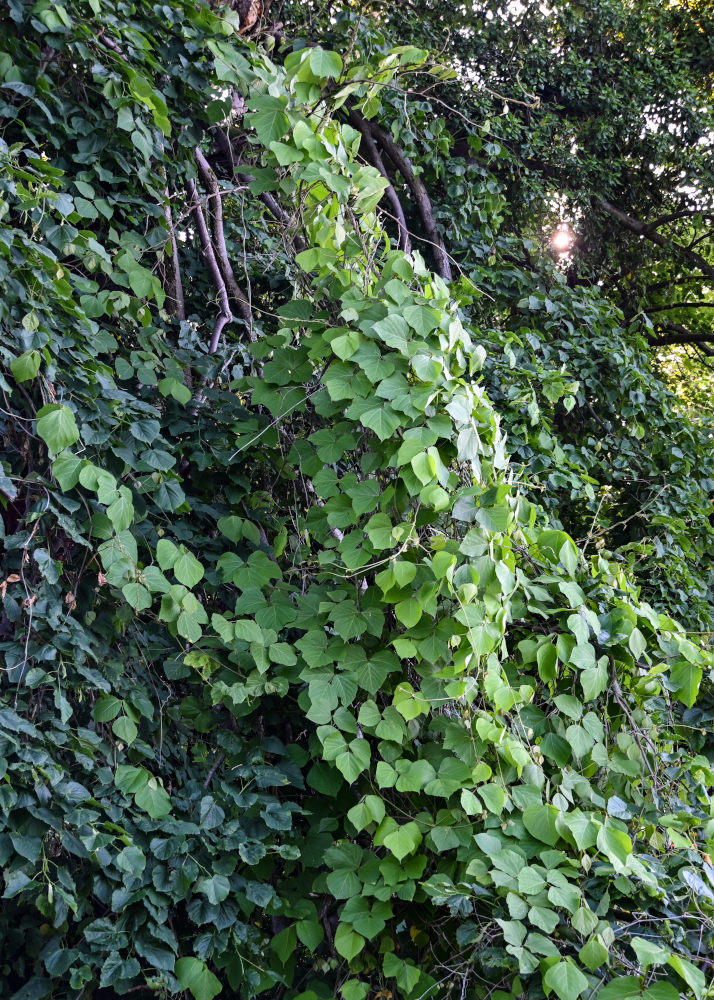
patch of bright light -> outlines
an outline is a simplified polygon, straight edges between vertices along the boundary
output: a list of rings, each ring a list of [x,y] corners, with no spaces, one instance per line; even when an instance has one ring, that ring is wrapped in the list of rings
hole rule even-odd
[[[556,230],[551,237],[551,246],[559,253],[565,253],[571,248],[573,241],[573,235],[569,229],[561,228]]]

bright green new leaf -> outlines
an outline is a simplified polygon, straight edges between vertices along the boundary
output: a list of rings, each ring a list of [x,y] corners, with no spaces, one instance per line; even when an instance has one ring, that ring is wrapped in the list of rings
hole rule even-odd
[[[37,350],[24,351],[24,353],[10,362],[10,368],[14,376],[18,382],[28,381],[36,377],[42,361],[42,354]]]
[[[37,433],[45,442],[52,453],[56,454],[77,441],[79,437],[79,433],[73,412],[67,405],[52,403],[44,406],[37,413]]]

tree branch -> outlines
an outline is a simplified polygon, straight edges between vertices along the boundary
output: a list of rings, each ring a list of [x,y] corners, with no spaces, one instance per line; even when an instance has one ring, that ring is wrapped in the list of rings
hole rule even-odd
[[[714,348],[708,347],[708,343],[714,343],[714,331],[704,333],[694,332],[677,323],[660,324],[660,328],[665,334],[661,336],[648,335],[648,344],[655,347],[679,344],[694,344],[708,356],[714,356]]]
[[[676,302],[668,303],[656,306],[647,306],[644,311],[649,313],[670,310],[674,310],[682,308],[714,308],[714,301],[692,301],[688,302]]]
[[[199,172],[204,183],[209,192],[209,204],[211,213],[214,245],[217,252],[217,260],[226,288],[236,303],[241,317],[247,328],[249,341],[257,339],[253,329],[252,310],[249,301],[238,284],[229,261],[224,232],[222,196],[216,176],[200,148],[196,146],[195,157]]]
[[[239,163],[235,160],[233,148],[227,135],[220,129],[216,129],[215,133],[218,144],[222,152],[228,161],[232,174],[242,183],[249,184],[255,180],[254,176],[248,173],[239,172]],[[276,220],[283,224],[288,224],[292,221],[289,213],[283,209],[271,193],[266,191],[260,193],[259,198],[265,205]]]
[[[605,199],[599,198],[597,202],[600,207],[611,216],[621,223],[624,227],[663,248],[678,254],[698,268],[709,277],[714,278],[714,265],[710,264],[704,257],[692,250],[663,236],[654,230],[644,222],[629,215],[621,210]]]
[[[361,134],[364,140],[365,152],[365,157],[380,173],[388,182],[386,193],[394,211],[400,234],[400,247],[406,254],[411,253],[411,242],[402,205],[387,172],[371,131],[370,124],[365,118],[354,111],[349,109],[348,120]]]
[[[216,290],[221,311],[215,323],[209,347],[209,353],[213,354],[217,351],[223,329],[233,318],[225,283],[218,265],[208,229],[198,195],[196,181],[190,178],[187,182],[187,189],[189,197],[195,216],[202,251],[212,278],[213,283]]]
[[[682,210],[665,215],[648,224],[648,228],[652,229],[656,229],[666,224],[686,218],[700,216],[704,219],[714,219],[714,215],[694,209]]]
[[[452,281],[452,273],[450,261],[436,223],[431,202],[426,187],[420,177],[416,175],[409,159],[387,130],[376,123],[367,121],[358,111],[351,112],[358,118],[377,140],[404,178],[416,201],[426,234],[434,249],[436,270],[445,281]]]

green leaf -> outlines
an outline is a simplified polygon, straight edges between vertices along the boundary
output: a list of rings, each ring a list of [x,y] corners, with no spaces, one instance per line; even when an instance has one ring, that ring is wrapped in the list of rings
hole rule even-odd
[[[296,932],[299,939],[310,951],[314,951],[319,945],[324,937],[324,930],[322,924],[317,920],[301,920],[296,923]]]
[[[116,770],[115,779],[115,784],[118,789],[126,794],[133,794],[144,788],[147,784],[151,776],[145,769],[136,767],[129,765],[119,765]]]
[[[588,987],[588,981],[581,971],[568,960],[559,962],[548,969],[543,978],[544,985],[555,992],[560,1000],[576,1000]]]
[[[195,1000],[213,1000],[222,990],[221,984],[217,977],[210,971],[202,960],[192,957],[183,957],[176,961],[174,972],[182,989],[189,990]]]
[[[408,628],[415,626],[420,620],[422,616],[422,604],[415,598],[410,598],[400,602],[394,608],[397,619]]]
[[[195,885],[195,891],[205,895],[210,903],[217,904],[221,902],[227,898],[230,892],[230,884],[229,879],[224,875],[216,874],[212,876],[200,878]]]
[[[51,979],[33,976],[20,989],[13,993],[9,1000],[44,1000],[51,992],[53,988],[53,983]]]
[[[338,53],[333,51],[325,50],[319,47],[314,47],[310,52],[309,60],[310,68],[317,78],[336,78],[341,75],[343,65],[342,60]]]
[[[100,723],[110,721],[115,718],[121,709],[122,705],[122,701],[114,696],[110,695],[102,695],[95,703],[93,712],[95,721]]]
[[[344,957],[347,961],[351,961],[363,949],[366,939],[356,932],[347,924],[340,923],[337,928],[334,939],[334,946],[338,953]]]
[[[676,696],[689,708],[693,707],[697,697],[703,673],[702,668],[685,660],[679,660],[670,671],[669,678]]]
[[[360,420],[363,425],[376,433],[379,439],[383,441],[391,437],[402,422],[402,417],[386,404],[381,404],[372,408],[361,414]]]
[[[145,785],[135,793],[135,800],[138,807],[146,811],[153,819],[161,819],[171,811],[171,801],[169,796],[156,778],[150,776]]]
[[[548,935],[552,935],[559,922],[559,917],[556,911],[544,906],[538,905],[534,905],[529,910],[528,917],[531,923],[542,930]]]
[[[554,680],[557,676],[557,664],[558,660],[557,649],[555,644],[549,642],[542,645],[538,648],[536,656],[539,676],[546,683]]]
[[[85,462],[86,461],[68,451],[64,451],[53,461],[52,472],[54,477],[57,481],[61,489],[65,492],[77,485],[80,477],[80,472]]]
[[[527,866],[518,871],[518,885],[519,891],[527,895],[536,895],[545,888],[546,884],[545,880],[533,867]]]
[[[131,745],[135,740],[138,734],[137,728],[133,721],[127,716],[122,716],[115,720],[112,726],[114,734],[127,745]]]
[[[388,848],[395,857],[400,861],[409,855],[414,853],[422,842],[422,836],[417,824],[412,821],[398,828],[384,838],[384,846]]]
[[[193,587],[201,580],[204,574],[204,570],[202,565],[184,546],[180,546],[178,555],[172,567],[175,576],[181,583],[188,587]],[[162,569],[167,567],[162,565]]]
[[[600,829],[597,836],[597,848],[617,867],[625,866],[632,851],[632,841],[627,833],[614,826],[608,820]]]
[[[357,739],[352,741],[346,751],[336,756],[335,764],[350,784],[354,783],[361,773],[368,768],[371,756],[370,747],[368,741],[363,739]]]
[[[220,532],[233,542],[239,541],[243,536],[243,519],[232,515],[220,518],[217,522],[217,526]]]
[[[598,924],[598,917],[588,906],[580,906],[573,914],[571,919],[572,927],[582,935],[586,936],[594,931]]]
[[[526,808],[523,814],[523,822],[526,829],[534,838],[550,846],[555,846],[559,838],[556,828],[556,821],[559,815],[559,810],[554,805],[546,804],[544,805],[533,805]]]
[[[629,942],[637,956],[638,963],[644,970],[652,965],[658,965],[667,962],[671,954],[670,950],[651,940],[639,937],[632,937]]]
[[[363,615],[352,601],[345,601],[335,607],[332,613],[332,620],[339,636],[346,640],[359,637],[366,631],[368,624],[368,619]]]
[[[578,956],[580,960],[585,966],[592,971],[598,968],[606,962],[608,958],[608,951],[599,935],[595,935],[579,951]]]
[[[37,413],[37,433],[45,441],[51,453],[56,454],[77,441],[79,437],[79,431],[77,427],[73,411],[66,405],[53,403],[43,406]]]
[[[137,612],[150,608],[153,602],[150,592],[138,581],[133,581],[122,586],[122,593],[128,603]]]
[[[269,148],[271,142],[279,140],[289,129],[289,120],[284,110],[285,104],[283,100],[262,94],[259,100],[254,100],[254,106],[259,103],[259,110],[245,116],[247,124],[255,130],[264,147]]]
[[[18,382],[22,382],[30,380],[36,377],[40,367],[42,359],[41,353],[37,350],[28,350],[21,355],[10,362],[10,368],[14,376]]]
[[[159,391],[165,396],[170,395],[180,403],[184,405],[190,401],[192,395],[190,389],[184,384],[175,378],[169,377],[160,380],[158,384]]]
[[[706,978],[704,973],[691,962],[676,954],[672,954],[666,962],[687,984],[692,990],[695,996],[698,1000],[703,996],[706,985]]]
[[[494,784],[485,784],[478,787],[478,794],[483,801],[489,811],[497,815],[501,814],[505,805],[506,797],[504,790],[500,785]]]
[[[132,523],[134,516],[134,510],[131,493],[127,487],[120,486],[118,492],[118,497],[107,509],[107,514],[117,532],[125,531]]]

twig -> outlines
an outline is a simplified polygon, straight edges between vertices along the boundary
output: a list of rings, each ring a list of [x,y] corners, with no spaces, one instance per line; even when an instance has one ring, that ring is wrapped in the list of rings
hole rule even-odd
[[[203,784],[204,789],[208,788],[214,775],[225,759],[225,753],[220,752],[214,763],[210,769]]]

